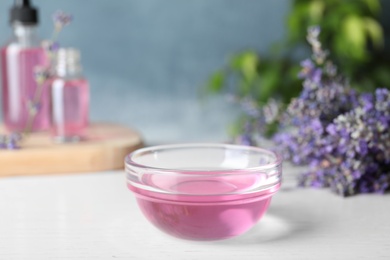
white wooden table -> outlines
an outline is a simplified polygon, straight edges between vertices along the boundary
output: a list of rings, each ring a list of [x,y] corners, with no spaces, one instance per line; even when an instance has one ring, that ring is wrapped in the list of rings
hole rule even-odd
[[[215,242],[195,242],[176,239],[163,234],[146,221],[139,211],[133,195],[126,189],[124,171],[59,176],[17,177],[0,179],[0,259],[126,259],[230,259],[234,260],[257,259],[390,259],[390,195],[363,195],[345,199],[338,197],[326,190],[299,189],[295,187],[292,181],[293,172],[290,167],[285,167],[286,180],[281,191],[275,196],[265,217],[248,233],[233,239]]]

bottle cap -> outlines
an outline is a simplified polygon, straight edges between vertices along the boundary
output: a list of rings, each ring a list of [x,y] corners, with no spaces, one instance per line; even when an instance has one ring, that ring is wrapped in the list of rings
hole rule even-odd
[[[59,48],[57,52],[57,64],[59,63],[74,64],[78,64],[80,60],[80,52],[78,49],[74,48]]]
[[[38,24],[38,9],[30,5],[30,1],[28,0],[15,0],[13,6],[10,10],[10,22],[12,23],[17,22],[28,25],[33,25]]]
[[[63,76],[71,74],[71,75],[80,74],[81,74],[82,70],[82,68],[80,62],[80,52],[78,49],[74,48],[60,48],[57,52],[55,58],[56,62],[55,71],[58,76]]]

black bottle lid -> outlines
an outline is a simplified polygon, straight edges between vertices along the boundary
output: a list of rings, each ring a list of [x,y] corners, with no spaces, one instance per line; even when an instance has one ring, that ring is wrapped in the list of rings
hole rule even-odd
[[[10,11],[10,22],[12,23],[17,22],[28,25],[33,25],[38,24],[38,10],[34,7],[30,5],[30,1],[28,0],[15,0],[13,6]]]

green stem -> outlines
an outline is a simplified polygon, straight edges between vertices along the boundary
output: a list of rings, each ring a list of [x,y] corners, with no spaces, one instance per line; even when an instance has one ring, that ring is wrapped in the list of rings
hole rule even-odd
[[[55,28],[55,31],[54,29],[51,37],[53,43],[54,42],[58,39],[59,34],[61,31],[61,29],[59,29]]]
[[[30,100],[31,103],[29,108],[28,109],[28,117],[26,126],[23,132],[23,135],[26,136],[31,133],[33,125],[34,119],[35,119],[38,112],[38,108],[37,107],[41,98],[43,91],[44,85],[46,81],[46,80],[42,83],[37,84],[37,88],[34,94],[34,96],[32,100]],[[54,43],[57,39],[61,30],[61,28],[56,28],[53,31],[51,38],[51,42]],[[47,57],[52,60],[52,53],[47,53]],[[52,62],[50,59],[50,65]]]
[[[46,79],[43,83],[37,84],[37,88],[34,94],[33,100],[31,101],[31,105],[28,109],[28,120],[24,131],[24,135],[28,135],[31,132],[34,120],[38,112],[37,104],[38,106],[43,92],[44,83],[46,82]]]

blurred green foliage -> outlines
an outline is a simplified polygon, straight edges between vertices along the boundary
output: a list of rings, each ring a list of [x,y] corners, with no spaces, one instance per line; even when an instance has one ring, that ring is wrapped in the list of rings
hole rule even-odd
[[[325,49],[329,49],[332,60],[337,64],[339,70],[350,79],[351,86],[360,90],[372,90],[377,87],[390,87],[390,75],[389,56],[384,50],[384,35],[383,28],[379,21],[379,16],[381,12],[381,4],[379,0],[294,0],[287,18],[287,37],[280,42],[275,44],[276,48],[267,55],[261,55],[254,51],[249,50],[233,55],[225,67],[215,72],[210,78],[206,88],[208,92],[215,93],[228,92],[240,98],[250,97],[256,101],[260,107],[271,98],[275,98],[286,104],[294,97],[298,95],[302,87],[301,81],[296,77],[300,69],[299,61],[295,58],[297,51],[308,47],[306,40],[307,27],[318,24],[321,28],[321,39]]]
[[[321,28],[321,40],[330,51],[331,58],[335,61],[339,68],[350,80],[352,87],[361,90],[372,90],[377,87],[390,87],[390,77],[389,54],[385,53],[384,44],[384,35],[383,28],[379,21],[379,17],[381,13],[381,4],[379,0],[295,0],[287,20],[288,28],[288,35],[287,44],[293,46],[301,45],[305,42],[306,28],[311,25],[319,25]]]

